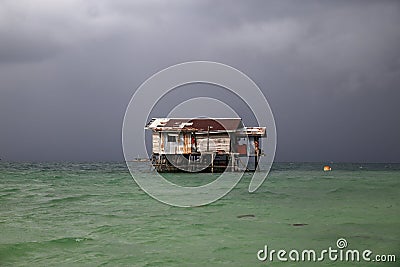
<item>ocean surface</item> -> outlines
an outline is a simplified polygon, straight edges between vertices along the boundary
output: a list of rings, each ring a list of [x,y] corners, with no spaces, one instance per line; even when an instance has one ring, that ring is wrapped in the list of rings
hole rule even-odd
[[[254,194],[247,191],[250,175],[246,174],[235,188],[220,200],[206,206],[189,208],[170,207],[150,197],[137,186],[124,163],[14,163],[0,162],[0,266],[326,266],[400,266],[400,164],[331,164],[333,171],[322,172],[323,163],[275,163],[266,181]],[[343,237],[347,242],[346,249],[371,250],[374,255],[395,255],[397,262],[358,262],[332,261],[326,256],[322,262],[294,261],[281,262],[275,258],[262,262],[257,259],[257,253],[267,245],[269,249],[290,251],[312,249],[319,252],[330,247],[337,249],[336,241]],[[216,178],[217,174],[174,174],[169,177],[176,183],[203,184]],[[139,163],[135,163],[144,173],[151,172]]]

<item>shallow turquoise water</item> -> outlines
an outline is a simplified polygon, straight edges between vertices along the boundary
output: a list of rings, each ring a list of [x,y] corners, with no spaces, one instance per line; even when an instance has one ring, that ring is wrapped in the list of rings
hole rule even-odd
[[[85,164],[59,163],[4,163],[0,164],[0,266],[7,266],[106,265],[139,266],[271,266],[399,266],[400,256],[400,164],[332,164],[333,171],[325,173],[321,170],[323,164],[275,164],[267,180],[257,192],[251,194],[247,192],[249,176],[245,176],[235,189],[222,199],[207,206],[192,208],[178,208],[163,204],[146,195],[133,181],[125,165],[121,163],[89,163]],[[332,262],[327,259],[322,262],[259,262],[256,253],[266,245],[272,249],[298,250],[309,249],[320,251],[330,246],[335,248],[337,238],[346,238],[349,248],[361,250],[370,249],[376,254],[396,254],[396,263]],[[201,184],[214,178],[211,174],[177,174],[170,177],[172,181],[184,183]],[[240,218],[240,215],[255,215]],[[293,224],[306,224],[300,227]]]

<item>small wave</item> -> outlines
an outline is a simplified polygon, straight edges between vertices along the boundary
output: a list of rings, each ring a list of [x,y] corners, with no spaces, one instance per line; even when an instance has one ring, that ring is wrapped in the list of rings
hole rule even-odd
[[[206,225],[202,223],[192,223],[191,226],[195,228],[202,228],[206,227]]]
[[[89,234],[102,233],[109,233],[113,232],[116,227],[117,226],[107,225],[104,225],[97,227],[94,231]]]
[[[74,244],[86,241],[93,240],[92,238],[82,237],[65,237],[63,238],[55,239],[43,242],[41,243],[48,244],[61,245],[65,245]]]
[[[286,193],[279,192],[275,192],[270,190],[266,190],[262,193],[267,194],[274,195],[284,197],[289,197],[290,195]]]
[[[5,198],[6,198],[13,195],[12,193],[4,193],[6,194],[0,193],[0,199]]]
[[[87,194],[83,194],[85,195],[69,196],[59,198],[55,198],[48,201],[48,203],[59,203],[73,201],[77,201],[85,199],[92,197],[96,197],[99,195]]]
[[[338,193],[347,191],[346,189],[341,187],[336,187],[338,188],[334,188],[328,191],[327,193]]]
[[[229,250],[230,248],[226,246],[222,246],[224,247],[221,247],[214,249],[213,253],[214,252],[220,252]]]
[[[9,193],[21,191],[21,189],[17,188],[12,188],[8,189],[3,189],[2,188],[1,193]]]
[[[222,201],[217,201],[219,202],[215,202],[211,204],[211,206],[216,207],[221,207],[226,205],[227,204]]]
[[[339,188],[335,188],[330,190],[329,189],[328,193],[332,193],[337,192],[341,189]]]
[[[64,246],[75,245],[75,244],[91,240],[93,240],[92,238],[82,237],[65,237],[61,238],[42,241],[34,241],[22,242],[10,244],[4,244],[0,245],[0,250],[1,254],[6,255],[9,253],[13,254],[16,252],[20,252],[20,254],[24,254],[34,249],[46,249],[51,248],[55,246]]]

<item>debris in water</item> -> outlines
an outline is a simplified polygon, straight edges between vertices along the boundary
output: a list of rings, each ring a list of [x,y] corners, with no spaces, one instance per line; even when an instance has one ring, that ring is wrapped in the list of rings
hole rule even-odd
[[[238,215],[237,218],[253,218],[256,216],[253,214],[246,214],[242,215]]]
[[[309,224],[304,223],[295,223],[291,225],[294,226],[305,226]]]

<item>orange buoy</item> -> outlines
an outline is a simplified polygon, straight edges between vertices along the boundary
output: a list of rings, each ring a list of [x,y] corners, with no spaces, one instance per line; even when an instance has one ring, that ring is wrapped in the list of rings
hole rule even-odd
[[[323,169],[325,171],[331,171],[332,169],[329,165],[325,165]]]

